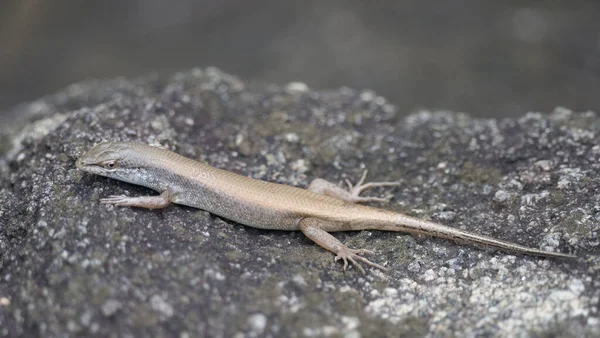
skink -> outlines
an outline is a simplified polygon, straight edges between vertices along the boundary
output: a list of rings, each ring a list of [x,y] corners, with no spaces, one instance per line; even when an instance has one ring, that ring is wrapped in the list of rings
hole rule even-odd
[[[216,168],[180,155],[168,150],[134,142],[104,142],[95,146],[77,160],[76,166],[83,171],[147,187],[157,191],[161,195],[136,197],[112,196],[102,199],[100,203],[153,209],[164,208],[173,203],[199,208],[224,218],[255,228],[281,230],[299,230],[317,244],[335,254],[335,260],[343,260],[345,270],[349,261],[364,271],[358,261],[380,269],[387,269],[365,258],[360,254],[373,254],[370,250],[349,248],[329,233],[339,231],[370,230],[394,231],[428,235],[530,255],[563,258],[575,258],[572,255],[535,249],[404,215],[386,210],[357,204],[363,202],[387,202],[386,198],[359,196],[365,189],[384,186],[396,186],[398,182],[378,182],[364,183],[366,172],[358,184],[346,190],[322,179],[314,179],[306,189],[254,179]]]

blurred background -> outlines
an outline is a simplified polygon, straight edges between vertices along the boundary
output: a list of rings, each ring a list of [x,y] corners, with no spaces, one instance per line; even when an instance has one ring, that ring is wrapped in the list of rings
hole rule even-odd
[[[467,112],[476,116],[494,117],[519,116],[529,111],[550,111],[558,105],[577,110],[597,110],[600,106],[600,1],[555,1],[547,0],[497,1],[463,0],[432,1],[412,0],[347,1],[269,0],[122,0],[116,1],[68,0],[0,0],[0,122],[10,119],[6,112],[9,107],[57,91],[71,83],[91,78],[130,77],[158,72],[163,74],[195,67],[215,66],[246,81],[259,81],[283,84],[293,81],[301,81],[316,89],[328,89],[346,86],[358,89],[372,89],[399,107],[401,113],[406,114],[417,108],[441,108]]]

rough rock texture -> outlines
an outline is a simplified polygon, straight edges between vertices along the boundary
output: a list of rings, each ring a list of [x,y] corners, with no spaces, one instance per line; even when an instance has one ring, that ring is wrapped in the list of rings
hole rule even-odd
[[[5,130],[0,137],[0,336],[173,336],[177,337],[338,336],[564,336],[600,336],[599,302],[600,292],[600,174],[600,120],[595,113],[577,113],[561,108],[548,115],[529,113],[519,119],[479,120],[460,113],[420,111],[403,119],[387,100],[372,92],[347,89],[314,92],[298,82],[283,87],[246,84],[213,68],[177,74],[167,78],[121,79],[72,85],[65,91],[15,108],[29,121]],[[575,253],[582,258],[571,262],[513,255],[437,239],[373,231],[335,234],[349,246],[375,249],[374,261],[388,265],[390,273],[369,269],[364,276],[352,267],[345,272],[332,255],[309,241],[299,232],[266,231],[245,227],[192,208],[172,206],[164,210],[152,211],[99,205],[98,198],[112,194],[155,194],[147,189],[82,173],[73,166],[78,155],[101,140],[137,140],[156,145],[163,145],[189,157],[256,178],[305,187],[314,176],[336,181],[356,180],[364,167],[370,169],[369,180],[401,180],[391,203],[383,207],[530,246]]]

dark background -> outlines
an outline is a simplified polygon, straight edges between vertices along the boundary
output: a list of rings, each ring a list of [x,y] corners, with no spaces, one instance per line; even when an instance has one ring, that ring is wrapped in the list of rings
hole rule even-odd
[[[57,91],[71,83],[91,78],[130,77],[154,72],[165,73],[196,67],[216,66],[247,81],[262,81],[284,84],[291,81],[303,81],[313,88],[322,89],[346,86],[358,89],[370,88],[399,106],[401,113],[407,113],[416,108],[440,108],[463,111],[479,116],[517,116],[529,111],[549,111],[559,105],[578,110],[598,110],[600,75],[600,1],[491,1],[469,0],[439,1],[397,0],[377,1],[189,0],[183,1],[147,0],[93,1],[0,0],[0,112],[18,103]],[[0,114],[0,123],[4,123],[12,117]]]

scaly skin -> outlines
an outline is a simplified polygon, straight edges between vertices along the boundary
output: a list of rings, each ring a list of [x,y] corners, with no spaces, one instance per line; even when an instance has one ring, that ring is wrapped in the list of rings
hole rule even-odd
[[[396,231],[445,238],[470,244],[476,244],[529,255],[562,258],[575,258],[571,255],[539,250],[430,222],[385,210],[356,204],[354,202],[387,202],[386,198],[364,197],[358,195],[365,189],[381,186],[396,186],[398,182],[374,182],[363,184],[367,172],[354,188],[349,182],[349,191],[321,179],[314,180],[309,186],[308,190],[254,179],[212,167],[204,163],[198,162],[164,149],[133,142],[105,142],[94,146],[77,161],[77,167],[83,171],[147,187],[159,192],[160,195],[139,197],[113,196],[101,199],[101,203],[154,209],[163,208],[174,203],[202,209],[224,218],[255,228],[278,230],[299,230],[320,246],[336,254],[336,260],[343,259],[345,269],[349,260],[362,271],[359,261],[381,269],[385,268],[358,255],[373,252],[362,249],[350,249],[328,233],[337,231],[368,230]]]

